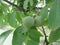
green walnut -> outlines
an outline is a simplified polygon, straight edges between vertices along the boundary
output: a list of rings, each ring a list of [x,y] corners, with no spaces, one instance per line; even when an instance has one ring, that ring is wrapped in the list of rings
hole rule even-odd
[[[37,26],[38,27],[42,25],[42,20],[40,16],[36,16],[35,19],[35,26]]]
[[[28,16],[22,19],[22,23],[24,27],[29,28],[33,26],[34,26],[34,18],[30,16]]]

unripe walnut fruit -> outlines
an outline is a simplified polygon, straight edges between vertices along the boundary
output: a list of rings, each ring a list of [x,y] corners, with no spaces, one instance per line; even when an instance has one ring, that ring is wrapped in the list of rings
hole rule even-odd
[[[36,16],[35,19],[35,26],[39,27],[40,26],[42,25],[42,21],[40,16]]]
[[[29,28],[33,26],[34,26],[34,18],[30,16],[28,16],[22,19],[22,23],[24,27]]]

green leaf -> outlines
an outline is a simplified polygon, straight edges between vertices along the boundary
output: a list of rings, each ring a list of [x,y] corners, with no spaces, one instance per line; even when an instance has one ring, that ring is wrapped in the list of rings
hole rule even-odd
[[[33,7],[35,7],[37,5],[38,1],[39,0],[33,0]]]
[[[53,31],[52,30],[49,37],[49,41],[50,43],[55,42],[59,39],[60,39],[60,28],[57,29]]]
[[[53,5],[51,4],[53,4],[55,0],[46,0],[46,2],[49,7]]]
[[[50,8],[53,4],[55,0],[45,0],[46,2],[46,5]],[[40,1],[44,1],[44,0],[40,0]]]
[[[21,22],[23,17],[24,17],[24,13],[19,11],[16,11],[16,18],[19,23]]]
[[[47,18],[44,23],[44,26],[47,26],[48,24],[48,18]]]
[[[46,5],[42,10],[41,8],[40,15],[41,21],[40,19],[41,24],[39,25],[48,25],[48,19],[47,21],[48,17],[48,7]]]
[[[18,26],[17,23],[15,16],[16,15],[15,12],[11,12],[13,13],[8,13],[7,17],[6,15],[7,18],[6,19],[10,26],[14,27],[15,28]]]
[[[40,41],[40,36],[43,36],[40,34],[40,32],[37,31],[36,28],[33,27],[33,28],[30,29],[30,30],[33,30],[33,32],[32,31],[29,31],[25,28],[23,26],[20,26],[14,31],[13,40],[12,40],[12,45],[17,45],[18,44],[18,45],[23,45],[24,42],[26,45],[31,45],[33,43],[33,44],[38,45],[39,43],[38,41]],[[35,29],[35,32],[34,29]],[[27,31],[28,31],[28,32]],[[30,32],[31,32],[31,33]],[[32,33],[32,34],[31,34]]]
[[[3,45],[4,42],[9,35],[12,31],[13,30],[9,30],[5,32],[3,32],[0,36],[0,45]]]
[[[1,1],[1,6],[0,4],[2,11],[3,9],[4,13],[7,13],[8,8],[9,10],[9,5],[6,4]]]
[[[28,36],[25,41],[25,44],[28,45],[39,45],[40,40],[40,36],[42,36],[40,32],[35,28],[37,27],[31,27],[33,28],[29,29],[27,35],[28,33]]]
[[[40,11],[40,15],[43,21],[44,20],[48,17],[48,7],[46,6]]]
[[[60,27],[60,0],[56,0],[52,6],[51,9],[48,20],[49,28],[52,29],[56,29]]]
[[[29,31],[28,33],[31,40],[35,41],[39,43],[40,39],[40,35],[41,36],[43,35],[35,28],[37,27],[32,27]]]
[[[0,26],[4,25],[3,24],[3,16],[0,16]]]
[[[12,41],[12,45],[18,45],[16,44],[21,45],[23,44],[26,37],[26,34],[25,34],[27,30],[22,26],[19,26],[14,32],[13,38]]]
[[[33,6],[33,0],[29,0],[30,4],[30,6]]]
[[[24,9],[27,9],[29,0],[25,0],[23,6]]]
[[[28,40],[27,45],[39,45],[39,43],[35,41],[34,42],[31,38],[31,40]]]
[[[3,11],[4,10],[0,9],[0,27],[1,27],[5,24],[4,21],[4,16]]]

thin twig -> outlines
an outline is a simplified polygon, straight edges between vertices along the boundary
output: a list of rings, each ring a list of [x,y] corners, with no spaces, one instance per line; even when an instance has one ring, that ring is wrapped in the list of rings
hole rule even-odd
[[[46,35],[43,25],[42,27],[45,38],[45,41],[46,45],[50,44],[49,43],[47,39],[47,35]]]
[[[3,0],[13,6],[15,6],[18,10],[23,11],[25,10],[23,9],[17,5],[7,0]]]

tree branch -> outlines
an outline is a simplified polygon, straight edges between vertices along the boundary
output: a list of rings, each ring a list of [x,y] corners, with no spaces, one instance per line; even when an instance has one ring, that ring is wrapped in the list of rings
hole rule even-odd
[[[50,44],[49,43],[47,39],[47,35],[46,35],[43,25],[42,27],[45,38],[45,41],[46,45]]]
[[[13,6],[15,6],[18,10],[23,11],[25,10],[23,9],[17,5],[7,0],[3,0]]]

